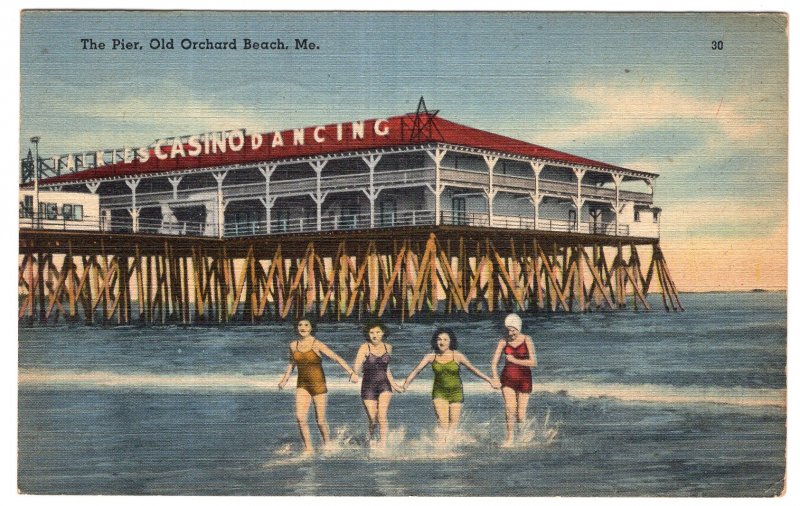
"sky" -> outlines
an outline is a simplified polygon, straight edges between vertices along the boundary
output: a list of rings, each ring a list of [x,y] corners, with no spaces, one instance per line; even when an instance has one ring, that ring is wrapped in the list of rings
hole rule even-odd
[[[236,128],[264,131],[396,115],[413,111],[420,97],[449,120],[605,162],[658,173],[654,204],[662,208],[661,244],[679,291],[785,289],[787,284],[788,74],[787,19],[781,14],[579,13],[418,13],[49,12],[26,11],[21,18],[19,156],[27,154],[30,136],[40,136],[40,155],[46,156],[100,149],[146,145],[158,138]],[[242,50],[244,38],[262,41],[308,39],[320,47],[310,51]],[[206,40],[237,41],[237,51],[182,50],[182,39]],[[109,50],[114,38],[141,43],[143,50]],[[174,39],[174,50],[150,49],[150,39]],[[105,50],[84,50],[81,38],[107,43]],[[711,47],[714,41],[723,41],[722,50]]]

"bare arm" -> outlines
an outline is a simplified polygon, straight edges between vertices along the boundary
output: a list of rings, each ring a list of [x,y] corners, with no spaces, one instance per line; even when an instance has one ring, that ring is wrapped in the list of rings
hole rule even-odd
[[[414,379],[426,366],[432,362],[435,356],[433,353],[430,353],[425,356],[415,368],[408,376],[405,380],[402,386],[404,391],[411,383]]]
[[[491,362],[492,375],[495,380],[499,378],[498,374],[497,369],[500,359],[502,355],[503,348],[505,347],[505,341],[501,339],[498,343]]]
[[[400,392],[404,391],[402,387],[398,384],[393,376],[389,367],[387,367],[387,378],[393,390]],[[391,356],[392,350],[392,346],[386,343],[386,350]]]
[[[281,380],[279,381],[278,388],[282,390],[285,386],[288,381],[295,366],[295,364],[291,357],[291,347],[290,350],[289,362],[285,372]]]
[[[364,343],[359,349],[357,353],[356,357],[354,361],[353,371],[356,376],[358,376],[361,374],[361,370],[366,359],[367,354],[368,344]]]
[[[525,336],[525,342],[527,346],[529,353],[528,352],[529,358],[525,359],[519,359],[514,357],[510,355],[507,355],[506,360],[511,363],[527,367],[536,367],[537,362],[535,352],[532,341],[529,336]]]
[[[474,366],[471,363],[462,353],[456,352],[454,355],[455,360],[462,365],[463,365],[471,372],[477,376],[490,384],[494,385],[494,380],[483,373]]]
[[[319,352],[340,365],[348,374],[352,378],[354,374],[355,374],[353,370],[347,363],[347,362],[323,343],[317,340],[314,345]]]
[[[393,390],[394,390],[398,392],[402,392],[404,391],[404,387],[403,386],[398,384],[392,374],[390,368],[387,368],[387,378]]]
[[[531,338],[530,337],[526,337],[526,341],[528,345],[529,350],[529,354],[532,364],[530,367],[536,367],[538,364],[538,360],[537,360],[535,348]]]

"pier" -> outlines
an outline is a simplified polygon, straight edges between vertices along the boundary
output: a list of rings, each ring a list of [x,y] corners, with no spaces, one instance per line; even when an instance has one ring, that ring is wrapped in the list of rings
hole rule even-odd
[[[543,312],[548,311],[578,312],[620,309],[651,310],[648,294],[657,290],[664,310],[683,310],[658,242],[644,239],[617,240],[593,235],[577,238],[570,233],[517,231],[513,236],[495,229],[445,226],[345,232],[337,235],[309,233],[261,238],[228,238],[136,236],[75,231],[20,231],[20,320],[41,322],[75,321],[124,324],[184,324],[277,321],[306,315],[332,320],[381,317],[408,319],[424,314],[472,314],[497,311]],[[649,259],[642,264],[641,250]]]
[[[186,324],[279,321],[307,315],[335,320],[379,317],[409,319],[428,314],[467,315],[505,311],[534,312],[578,312],[621,309],[650,310],[656,303],[668,311],[684,310],[659,244],[661,209],[653,206],[655,174],[583,158],[443,120],[421,102],[415,114],[259,134],[235,131],[160,139],[148,146],[42,158],[30,155],[21,161],[19,261],[19,320],[43,323],[67,321],[125,324]]]

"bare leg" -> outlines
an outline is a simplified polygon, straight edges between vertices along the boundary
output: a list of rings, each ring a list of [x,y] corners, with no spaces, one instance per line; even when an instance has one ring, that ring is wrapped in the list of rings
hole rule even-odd
[[[506,428],[506,437],[502,446],[507,447],[513,445],[514,433],[514,427],[517,415],[517,401],[516,392],[512,389],[508,387],[502,387],[502,393],[505,406]]]
[[[366,413],[368,417],[368,436],[371,441],[374,431],[376,424],[377,426],[378,406],[378,401],[372,400],[362,400]]]
[[[450,425],[449,414],[449,408],[450,404],[446,399],[435,398],[432,400],[437,419],[439,433],[441,439],[446,439],[446,435]]]
[[[302,441],[303,441],[305,454],[313,452],[313,448],[309,429],[307,421],[308,409],[312,400],[311,396],[305,389],[299,388],[296,391],[296,399],[295,414]]]
[[[326,418],[327,394],[320,394],[313,397],[317,425],[322,437],[323,445],[328,445],[330,437],[329,434],[329,429]]]
[[[451,403],[449,406],[449,411],[450,425],[448,433],[448,436],[455,432],[457,430],[463,403]]]
[[[380,394],[377,403],[378,417],[378,421],[380,428],[380,443],[381,447],[385,447],[386,445],[388,433],[388,411],[393,392],[387,391]]]
[[[517,418],[520,424],[526,423],[527,417],[527,410],[530,393],[518,393],[517,398]]]

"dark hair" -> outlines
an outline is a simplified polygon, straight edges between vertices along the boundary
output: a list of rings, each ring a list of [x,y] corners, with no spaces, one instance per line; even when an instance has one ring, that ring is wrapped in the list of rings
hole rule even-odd
[[[437,328],[433,335],[431,339],[431,346],[434,351],[438,351],[437,339],[440,334],[447,334],[450,338],[450,349],[454,351],[457,350],[458,345],[456,336],[453,331],[449,328]]]
[[[363,327],[362,331],[365,341],[369,341],[369,331],[373,328],[379,328],[383,331],[384,335],[384,339],[388,337],[389,331],[387,326],[381,322],[376,320],[376,321],[369,322],[365,325]]]
[[[316,329],[316,324],[312,318],[308,317],[302,317],[295,320],[294,324],[294,328],[297,329],[298,324],[303,321],[308,321],[311,326],[311,332],[313,333]]]

